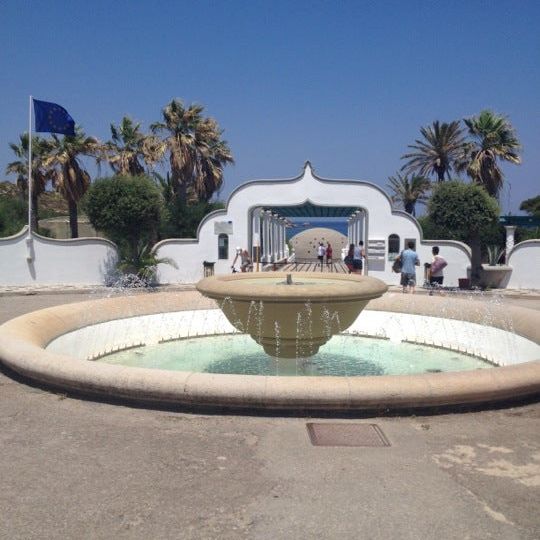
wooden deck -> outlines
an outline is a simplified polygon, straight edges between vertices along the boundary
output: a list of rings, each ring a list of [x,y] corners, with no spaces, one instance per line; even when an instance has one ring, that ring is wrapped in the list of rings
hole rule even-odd
[[[349,271],[345,264],[340,260],[329,263],[324,263],[321,265],[318,260],[308,259],[302,259],[294,262],[276,265],[276,271],[281,271],[290,273],[293,272],[313,272],[336,273],[349,273]]]

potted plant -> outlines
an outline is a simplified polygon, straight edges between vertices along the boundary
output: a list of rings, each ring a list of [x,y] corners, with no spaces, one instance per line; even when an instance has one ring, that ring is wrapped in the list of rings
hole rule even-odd
[[[500,261],[505,253],[504,249],[497,245],[487,246],[488,264],[482,264],[482,268],[480,278],[480,285],[484,288],[504,288],[508,282],[512,269],[511,267],[501,263]]]

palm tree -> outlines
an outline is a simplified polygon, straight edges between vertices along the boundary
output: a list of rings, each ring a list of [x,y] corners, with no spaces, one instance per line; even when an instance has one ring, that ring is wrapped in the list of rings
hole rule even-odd
[[[439,182],[444,181],[445,177],[450,178],[450,174],[456,162],[462,154],[465,141],[463,131],[458,120],[447,123],[441,123],[434,121],[432,126],[422,127],[420,130],[424,140],[415,140],[416,145],[408,145],[414,152],[405,154],[400,158],[409,160],[401,169],[407,173],[415,173],[421,176],[427,176],[434,174]]]
[[[152,175],[160,189],[165,203],[170,203],[174,197],[174,193],[169,171],[168,173],[167,171],[165,177],[155,171],[153,171]]]
[[[48,168],[51,179],[55,188],[68,202],[71,238],[78,238],[78,211],[77,207],[78,203],[87,190],[90,184],[90,176],[83,166],[80,160],[80,156],[98,156],[102,146],[96,138],[86,136],[82,129],[77,126],[75,136],[65,136],[61,138],[53,134],[51,142],[51,147],[43,162],[45,167]]]
[[[168,150],[171,170],[171,180],[175,196],[185,201],[189,200],[209,200],[221,185],[223,177],[223,167],[228,163],[235,163],[226,141],[221,139],[222,132],[214,119],[202,117],[203,106],[193,104],[186,108],[181,100],[174,99],[162,110],[163,122],[157,122],[151,125],[151,129],[155,133],[165,132],[166,136],[164,141]]]
[[[219,192],[223,182],[223,168],[228,163],[235,163],[231,152],[226,142],[220,139],[222,133],[216,123],[215,125],[216,129],[209,130],[206,144],[202,144],[199,159],[197,165],[197,173],[195,177],[195,183],[191,190],[191,199],[208,202],[215,192]]]
[[[421,176],[403,176],[396,172],[396,176],[391,176],[388,178],[389,182],[389,186],[393,193],[391,198],[394,203],[401,203],[407,213],[416,216],[415,208],[417,203],[424,204],[428,201],[427,193],[430,189],[431,185],[430,181],[426,178]]]
[[[123,117],[119,126],[110,125],[112,140],[108,142],[104,145],[104,152],[105,158],[115,173],[121,175],[126,175],[137,176],[143,174],[145,170],[144,164],[151,166],[158,162],[161,158],[165,150],[165,146],[157,137],[150,135],[146,135],[140,131],[140,123],[135,123],[127,116]]]
[[[50,143],[41,137],[37,136],[32,136],[32,184],[30,222],[30,226],[32,230],[37,231],[38,227],[38,206],[39,196],[45,191],[48,178],[45,168],[43,166],[43,160],[50,148]],[[28,163],[29,141],[28,133],[24,133],[20,135],[18,144],[12,143],[8,144],[17,158],[17,160],[8,164],[6,168],[6,174],[17,174],[17,184],[25,200],[28,187]]]
[[[468,175],[476,182],[484,186],[489,194],[497,198],[503,184],[504,176],[498,161],[506,161],[516,164],[522,163],[519,154],[521,147],[514,129],[508,120],[504,117],[485,109],[478,116],[464,119],[473,142],[468,143],[464,151],[462,160],[458,167],[461,170],[466,170]]]

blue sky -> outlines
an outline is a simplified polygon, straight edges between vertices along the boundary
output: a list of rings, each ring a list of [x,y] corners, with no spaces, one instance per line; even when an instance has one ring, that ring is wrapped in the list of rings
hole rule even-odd
[[[366,179],[382,186],[402,165],[400,157],[419,134],[419,128],[437,119],[447,121],[472,116],[486,107],[509,116],[524,147],[522,166],[504,165],[508,186],[501,199],[503,211],[517,212],[521,200],[540,194],[540,2],[534,1],[287,1],[128,1],[6,1],[0,5],[0,86],[2,90],[2,113],[0,117],[0,170],[12,159],[8,143],[28,128],[28,95],[62,104],[89,135],[109,139],[109,124],[128,114],[146,127],[160,117],[161,108],[175,97],[204,105],[206,113],[218,119],[235,157],[237,165],[226,168],[224,196],[240,183],[256,178],[296,177],[307,158],[321,177]]]

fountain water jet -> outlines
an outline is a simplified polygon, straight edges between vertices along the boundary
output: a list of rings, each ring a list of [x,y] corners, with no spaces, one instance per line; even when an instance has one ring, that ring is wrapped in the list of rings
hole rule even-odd
[[[197,289],[205,296],[216,300],[228,320],[237,330],[248,333],[271,356],[283,358],[312,357],[332,336],[347,329],[357,318],[370,300],[380,297],[387,291],[388,286],[378,279],[365,276],[340,274],[295,273],[295,280],[289,273],[284,281],[282,272],[264,272],[215,276],[207,277],[197,283]],[[260,324],[257,329],[249,328],[250,309],[254,301],[261,304]],[[298,320],[307,309],[310,313],[309,325],[299,325]],[[278,326],[281,331],[277,340],[275,330]]]

